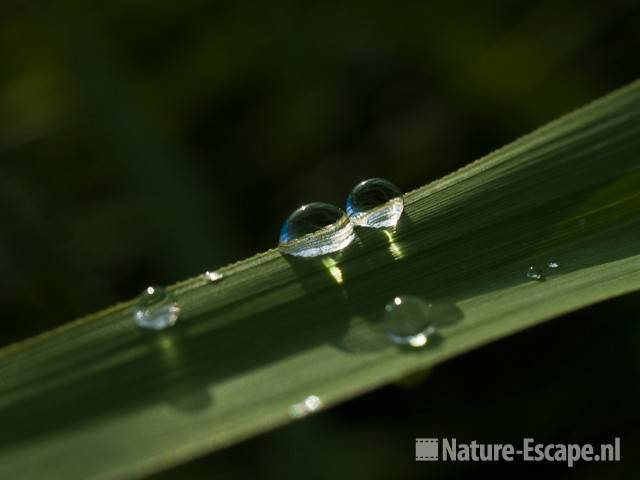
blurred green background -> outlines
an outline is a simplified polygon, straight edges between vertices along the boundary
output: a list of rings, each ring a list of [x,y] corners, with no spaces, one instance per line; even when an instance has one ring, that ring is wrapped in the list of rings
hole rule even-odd
[[[282,221],[299,204],[319,200],[342,205],[353,184],[370,176],[386,177],[406,192],[450,172],[557,117],[639,77],[640,7],[639,1],[436,2],[241,2],[118,0],[103,2],[60,1],[4,3],[0,17],[0,257],[3,310],[0,344],[8,344],[138,294],[148,284],[169,284],[275,246]],[[624,431],[623,452],[639,451],[638,376],[638,296],[630,295],[479,350],[437,369],[429,379],[414,388],[390,387],[289,427],[164,474],[162,478],[444,478],[492,470],[488,467],[414,464],[413,438],[453,434],[469,439],[504,442],[528,434],[563,441],[605,441]],[[629,454],[622,464],[552,470],[569,478],[623,478],[638,471]],[[589,351],[610,349],[611,365],[590,361]],[[570,352],[553,348],[570,343]]]

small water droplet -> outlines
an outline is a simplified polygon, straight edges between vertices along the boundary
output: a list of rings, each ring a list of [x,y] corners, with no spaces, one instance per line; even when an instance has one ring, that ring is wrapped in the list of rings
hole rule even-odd
[[[301,418],[319,410],[322,406],[323,402],[317,395],[311,395],[307,397],[302,402],[294,404],[289,407],[289,415],[294,418]]]
[[[560,264],[559,263],[555,258],[551,258],[548,262],[548,267],[554,269],[559,268]]]
[[[346,209],[350,219],[355,225],[374,228],[386,228],[395,227],[403,211],[404,203],[401,191],[392,183],[382,178],[373,178],[364,181],[355,186],[347,199]]]
[[[395,298],[385,306],[385,314],[383,320],[383,327],[388,338],[395,344],[417,348],[425,346],[434,335],[436,331],[433,320],[432,305],[428,304],[417,297],[407,296],[400,296]]]
[[[279,247],[282,252],[290,255],[304,257],[313,257],[339,251],[347,247],[354,239],[353,227],[344,211],[334,206],[324,203],[317,202],[302,206],[293,212],[283,224],[280,234]]]
[[[527,278],[539,281],[543,281],[545,278],[544,273],[538,268],[534,266],[530,266],[526,274]]]
[[[206,271],[204,274],[205,279],[209,282],[212,283],[216,282],[222,279],[224,275],[220,273],[215,271]]]
[[[139,327],[149,329],[160,330],[174,325],[180,313],[180,308],[178,304],[174,302],[168,291],[161,287],[149,286],[140,296],[134,310],[133,317]]]

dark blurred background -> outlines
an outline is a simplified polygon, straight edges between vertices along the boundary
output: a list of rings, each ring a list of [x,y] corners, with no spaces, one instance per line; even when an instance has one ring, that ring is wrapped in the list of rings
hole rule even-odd
[[[60,1],[4,3],[0,17],[0,260],[3,309],[0,344],[7,344],[138,294],[148,284],[168,284],[275,246],[281,222],[300,203],[324,201],[341,205],[355,182],[371,176],[386,177],[406,191],[440,177],[551,120],[639,77],[640,7],[637,1],[577,2],[566,1],[470,3],[453,0],[429,2],[242,2],[119,0],[107,2]],[[512,348],[500,343],[465,356],[438,370],[423,386],[410,390],[393,387],[168,474],[177,477],[210,473],[211,464],[234,465],[252,452],[289,462],[293,478],[305,472],[306,456],[284,456],[306,442],[355,443],[400,431],[389,443],[403,459],[389,455],[388,471],[376,462],[370,470],[353,469],[367,478],[390,478],[395,471],[425,479],[427,470],[412,471],[412,438],[433,433],[409,429],[414,422],[432,425],[437,412],[405,418],[407,402],[419,403],[433,387],[437,392],[434,409],[447,407],[451,396],[460,414],[471,422],[474,402],[480,363],[499,373],[492,384],[501,402],[516,401],[514,419],[524,418],[532,398],[501,389],[522,365],[504,367],[500,352],[508,355]],[[351,458],[343,445],[341,453],[322,459],[308,478],[337,478]],[[549,333],[573,335],[555,325],[519,335],[519,353],[536,356],[539,338]],[[537,378],[541,390],[554,388],[546,383],[585,375],[578,364],[567,371]],[[576,321],[597,332],[602,315],[586,309]],[[639,300],[632,295],[614,305],[636,313]],[[606,345],[628,346],[629,332],[623,329],[619,339],[609,338]],[[575,399],[594,394],[582,382],[576,382]],[[481,438],[487,427],[482,421],[467,431]],[[638,359],[631,354],[632,376],[636,384]],[[442,378],[460,380],[453,392]],[[564,363],[561,351],[549,364]],[[256,474],[245,464],[248,479]],[[586,355],[583,347],[570,355]],[[286,476],[276,468],[273,478]]]

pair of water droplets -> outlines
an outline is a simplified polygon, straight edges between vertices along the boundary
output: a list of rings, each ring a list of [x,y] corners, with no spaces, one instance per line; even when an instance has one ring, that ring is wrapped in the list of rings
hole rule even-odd
[[[284,253],[300,257],[314,257],[340,251],[347,247],[355,239],[354,226],[387,229],[395,227],[403,213],[404,203],[401,191],[392,183],[382,178],[372,178],[357,184],[348,196],[346,203],[346,211],[326,203],[313,203],[300,207],[291,214],[283,225],[280,236],[279,248]],[[410,296],[396,297],[385,306],[383,328],[390,341],[398,345],[407,346],[416,348],[425,346],[435,331],[430,306],[418,298]]]
[[[293,212],[284,223],[280,232],[279,247],[283,253],[300,257],[314,257],[343,250],[355,239],[354,226],[374,228],[391,228],[395,227],[403,211],[404,203],[401,192],[393,183],[381,178],[373,178],[364,181],[355,186],[347,198],[346,211],[329,204],[317,202],[304,205]]]

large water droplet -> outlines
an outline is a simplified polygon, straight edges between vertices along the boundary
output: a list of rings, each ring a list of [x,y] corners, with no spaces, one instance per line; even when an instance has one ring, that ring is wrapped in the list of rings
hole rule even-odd
[[[540,281],[544,281],[545,279],[544,273],[538,268],[534,266],[530,266],[526,274],[527,278],[534,280]]]
[[[550,258],[547,265],[548,265],[548,267],[552,269],[556,269],[560,267],[560,263],[554,258]]]
[[[385,179],[377,178],[373,178],[364,181],[356,185],[348,197],[346,207],[350,220],[355,224],[359,226],[377,228],[384,228],[395,227],[403,211],[404,203],[400,190],[393,184]]]
[[[279,248],[286,254],[303,257],[313,257],[339,251],[347,247],[354,239],[353,227],[344,211],[334,206],[324,203],[317,202],[302,206],[293,212],[284,223],[281,230],[279,242]]]
[[[302,402],[294,404],[289,407],[289,415],[294,418],[301,418],[319,410],[322,406],[322,401],[317,395],[311,395],[307,397]]]
[[[141,295],[135,307],[133,315],[134,319],[139,327],[156,330],[160,330],[174,325],[180,313],[180,308],[178,304],[174,302],[170,294],[163,287],[155,287],[149,286]]]
[[[400,296],[395,298],[385,306],[385,314],[383,320],[383,327],[387,336],[393,343],[404,346],[408,346],[416,348],[425,346],[436,332],[432,309],[432,305],[428,304],[417,297],[407,296]]]

